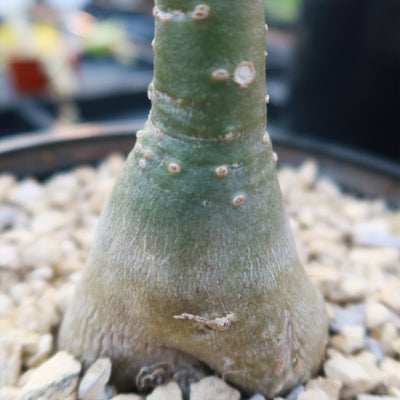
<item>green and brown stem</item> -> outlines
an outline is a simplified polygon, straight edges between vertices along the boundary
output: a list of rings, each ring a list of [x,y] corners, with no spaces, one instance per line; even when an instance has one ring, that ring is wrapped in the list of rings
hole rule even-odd
[[[262,0],[209,0],[204,4],[190,0],[157,0],[154,10],[156,20],[154,81],[149,88],[152,108],[144,129],[137,134],[137,142],[104,209],[90,257],[72,303],[65,316],[60,334],[59,345],[79,357],[88,365],[98,357],[107,356],[113,360],[113,379],[120,388],[129,388],[134,383],[142,389],[142,378],[163,381],[166,375],[195,381],[210,368],[244,391],[274,396],[307,379],[317,370],[323,354],[326,337],[326,317],[322,299],[309,280],[299,260],[283,205],[276,173],[276,158],[266,131],[265,30]]]

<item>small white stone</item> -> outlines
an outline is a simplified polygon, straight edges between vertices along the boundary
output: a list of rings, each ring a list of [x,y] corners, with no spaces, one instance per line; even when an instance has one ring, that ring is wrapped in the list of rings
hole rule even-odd
[[[90,400],[97,399],[100,394],[105,391],[105,387],[110,377],[111,373],[111,367],[112,367],[110,359],[106,358],[101,358],[91,365],[84,375],[79,385],[78,396],[80,400]]]
[[[319,377],[309,381],[306,386],[306,390],[317,390],[315,389],[323,390],[327,395],[330,400],[339,400],[340,391],[342,387],[340,380]]]
[[[13,175],[9,174],[1,174],[0,177],[0,202],[2,202],[8,200],[10,193],[10,192],[17,182],[15,177]]]
[[[4,386],[0,388],[0,400],[18,400],[19,398],[20,393],[20,389],[14,386]]]
[[[250,398],[247,400],[266,400],[264,396],[258,393],[256,394],[255,394]]]
[[[383,373],[384,377],[384,381],[386,386],[392,386],[398,388],[400,388],[400,362],[388,357],[386,358],[385,358],[381,364],[381,369]]]
[[[18,211],[17,208],[7,205],[1,205],[0,203],[0,230],[4,229],[13,225],[18,215]]]
[[[358,400],[396,400],[396,397],[381,395],[377,395],[367,394],[361,393],[363,394],[358,394],[356,398]]]
[[[191,384],[190,389],[190,400],[207,400],[211,399],[216,400],[240,400],[240,392],[228,385],[227,383],[220,379],[215,377],[206,377],[196,383]]]
[[[388,395],[389,395],[397,399],[400,399],[400,388],[395,388],[397,387],[390,386],[388,389]]]
[[[50,266],[54,266],[60,261],[61,257],[61,249],[59,243],[55,240],[48,236],[42,236],[35,240],[27,244],[21,249],[22,261],[25,266],[32,267]]]
[[[31,368],[36,367],[46,360],[51,354],[53,350],[53,336],[49,333],[40,336],[37,346],[36,351],[30,356],[26,359],[25,363],[27,367]]]
[[[339,334],[331,337],[330,341],[333,346],[341,351],[346,354],[351,354],[355,352],[364,348],[366,344],[366,336],[365,327],[358,325],[353,326],[346,326],[342,328]]]
[[[54,209],[48,209],[33,216],[31,223],[31,230],[34,235],[41,235],[46,234],[67,226],[73,226],[75,222],[75,214],[72,212],[59,211]]]
[[[182,400],[182,393],[180,388],[176,382],[170,382],[170,383],[156,387],[151,394],[146,397],[146,400]]]
[[[324,364],[324,370],[327,378],[341,381],[344,387],[342,390],[341,398],[345,398],[347,399],[361,392],[368,392],[378,386],[382,379],[382,375],[376,366],[376,359],[370,353],[350,358],[345,357],[339,353],[334,353],[333,357],[327,360]]]
[[[396,280],[391,284],[386,286],[380,295],[380,300],[388,306],[394,311],[398,314],[400,314],[400,280]]]
[[[32,179],[27,179],[14,186],[11,190],[9,195],[9,199],[12,203],[23,207],[29,209],[36,202],[45,198],[45,191],[43,187],[36,180]]]
[[[299,181],[299,182],[305,189],[309,189],[313,186],[316,181],[317,177],[318,169],[316,162],[313,160],[306,160],[300,167],[297,174]]]
[[[16,385],[18,381],[21,372],[22,362],[21,358],[22,356],[22,346],[18,343],[14,342],[13,339],[7,336],[3,337],[0,336],[0,387],[7,385]]]
[[[12,244],[5,244],[0,243],[0,268],[4,268],[13,270],[17,269],[21,267],[17,246]]]
[[[73,395],[76,391],[81,366],[79,362],[75,360],[72,356],[65,352],[58,352],[51,358],[41,365],[30,374],[29,378],[22,388],[19,400],[36,400],[42,397],[46,399],[65,399]]]
[[[337,284],[329,294],[329,299],[335,302],[341,303],[346,303],[360,301],[364,300],[374,291],[368,280],[359,275],[347,273],[341,276],[337,283]]]
[[[314,389],[312,390],[306,390],[298,395],[298,400],[330,400],[326,392],[320,389]]]
[[[382,326],[387,322],[391,321],[395,316],[395,314],[385,306],[383,304],[376,302],[371,302],[367,304],[365,313],[366,325],[368,329],[376,329]]]

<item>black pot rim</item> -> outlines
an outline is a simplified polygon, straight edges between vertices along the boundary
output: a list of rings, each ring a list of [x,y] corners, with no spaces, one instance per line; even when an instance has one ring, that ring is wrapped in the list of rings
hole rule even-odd
[[[62,128],[34,134],[23,134],[0,140],[0,173],[6,172],[11,173],[20,178],[30,176],[42,179],[57,171],[73,167],[82,164],[94,164],[112,152],[127,154],[134,145],[136,132],[143,127],[145,120],[141,118],[124,122],[119,122],[96,124],[85,124]],[[336,143],[292,133],[275,126],[269,125],[268,130],[270,132],[275,151],[278,153],[281,165],[292,164],[300,164],[306,159],[311,158],[318,162],[321,173],[331,178],[347,190],[364,196],[384,199],[390,204],[400,208],[400,164],[365,152]]]

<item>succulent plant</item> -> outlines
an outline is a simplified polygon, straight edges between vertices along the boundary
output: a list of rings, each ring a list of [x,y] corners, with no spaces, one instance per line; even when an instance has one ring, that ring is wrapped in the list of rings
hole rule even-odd
[[[265,35],[263,0],[208,0],[204,5],[192,0],[157,0],[154,9],[156,21],[154,78],[149,88],[152,108],[143,130],[138,132],[135,146],[103,210],[91,253],[72,302],[64,318],[59,337],[59,347],[68,350],[88,366],[99,357],[109,356],[113,363],[113,381],[122,390],[147,390],[170,379],[178,380],[183,386],[209,373],[216,373],[247,394],[259,392],[272,397],[307,379],[318,370],[324,351],[327,332],[327,319],[322,299],[300,263],[284,207],[276,173],[276,157],[266,130]]]

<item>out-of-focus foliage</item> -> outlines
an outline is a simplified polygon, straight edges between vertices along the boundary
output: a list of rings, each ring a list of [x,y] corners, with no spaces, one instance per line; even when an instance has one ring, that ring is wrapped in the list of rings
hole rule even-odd
[[[272,20],[276,21],[289,22],[294,20],[298,17],[301,1],[302,0],[264,0],[264,7],[267,18],[267,22]]]

